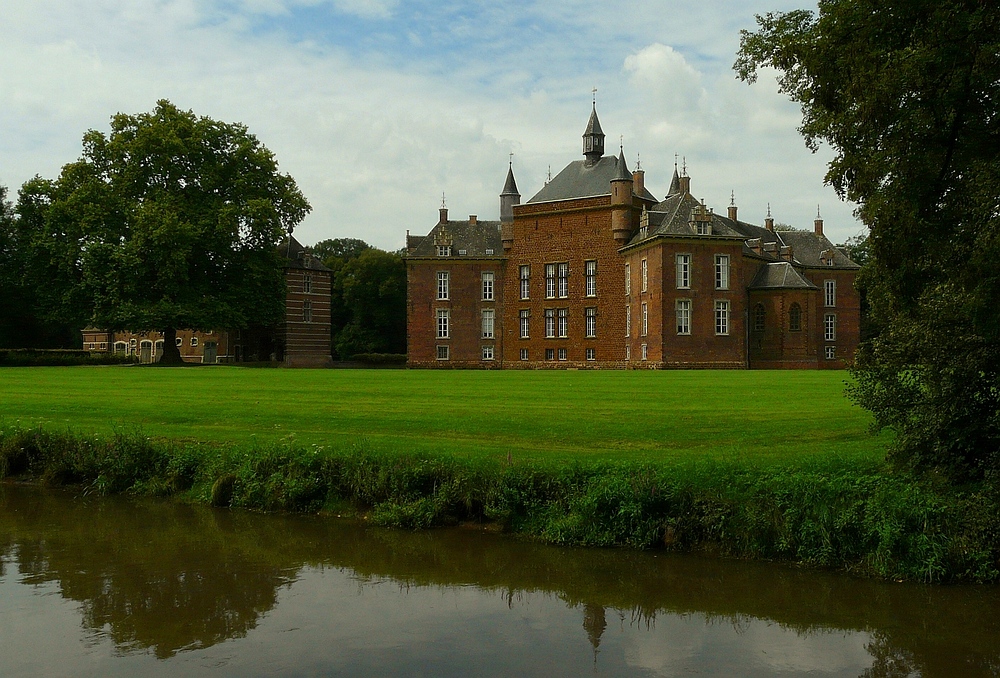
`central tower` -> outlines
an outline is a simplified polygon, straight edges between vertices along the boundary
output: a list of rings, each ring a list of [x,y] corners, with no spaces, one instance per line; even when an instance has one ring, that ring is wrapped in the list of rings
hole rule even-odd
[[[585,131],[583,135],[583,153],[586,158],[585,165],[589,167],[597,163],[604,155],[604,150],[605,136],[602,130],[596,111],[596,102],[595,102]]]

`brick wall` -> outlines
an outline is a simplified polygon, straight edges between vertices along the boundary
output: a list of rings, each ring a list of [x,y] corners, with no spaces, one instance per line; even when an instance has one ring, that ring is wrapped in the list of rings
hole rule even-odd
[[[284,326],[279,334],[279,341],[284,344],[284,361],[286,365],[295,367],[322,366],[331,362],[330,344],[331,340],[331,274],[327,271],[312,269],[288,268],[285,273],[286,289],[286,312]],[[307,301],[310,307],[307,316],[305,307]]]

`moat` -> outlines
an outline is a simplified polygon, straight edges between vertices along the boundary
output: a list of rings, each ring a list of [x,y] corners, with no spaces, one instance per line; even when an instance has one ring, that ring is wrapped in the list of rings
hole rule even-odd
[[[993,586],[930,586],[881,582],[775,564],[726,561],[700,555],[550,547],[471,529],[395,532],[341,519],[245,513],[165,502],[100,499],[30,486],[0,484],[0,676],[97,675],[608,676],[738,675],[743,676],[906,676],[1000,675],[1000,588]]]

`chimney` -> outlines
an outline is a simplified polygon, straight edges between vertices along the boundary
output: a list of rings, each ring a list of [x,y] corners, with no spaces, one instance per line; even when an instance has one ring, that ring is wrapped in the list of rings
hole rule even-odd
[[[767,230],[773,233],[774,231],[774,220],[770,215],[765,218],[765,226]]]
[[[817,213],[816,218],[814,221],[814,231],[815,235],[822,236],[823,234],[823,220],[820,214],[819,207],[817,205]]]
[[[477,215],[470,215],[469,218],[469,225],[474,227],[477,223]]]
[[[747,246],[754,252],[759,255],[761,254],[762,250],[762,242],[760,238],[754,238],[746,241]]]
[[[733,221],[737,221],[737,205],[730,205],[728,209],[728,215],[729,219]]]
[[[679,177],[679,182],[681,194],[684,195],[690,194],[690,176],[687,175]]]
[[[447,222],[448,218],[448,211],[447,207],[441,207],[439,210],[439,224],[443,224]]]
[[[638,167],[633,173],[633,194],[640,197],[644,192],[644,171]]]
[[[781,246],[779,256],[786,261],[790,262],[793,260],[792,247],[790,246]]]

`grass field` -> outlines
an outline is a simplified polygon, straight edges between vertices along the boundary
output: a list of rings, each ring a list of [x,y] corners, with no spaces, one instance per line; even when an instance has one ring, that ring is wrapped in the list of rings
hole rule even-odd
[[[843,394],[847,373],[832,371],[488,371],[320,370],[247,369],[223,367],[174,369],[123,367],[7,368],[0,370],[0,424],[105,434],[118,429],[139,427],[146,435],[173,440],[241,443],[278,440],[292,436],[301,444],[340,447],[365,438],[373,448],[392,451],[535,459],[618,459],[639,461],[730,460],[754,464],[875,463],[882,458],[885,440],[872,437],[867,430],[869,415],[850,403]]]

